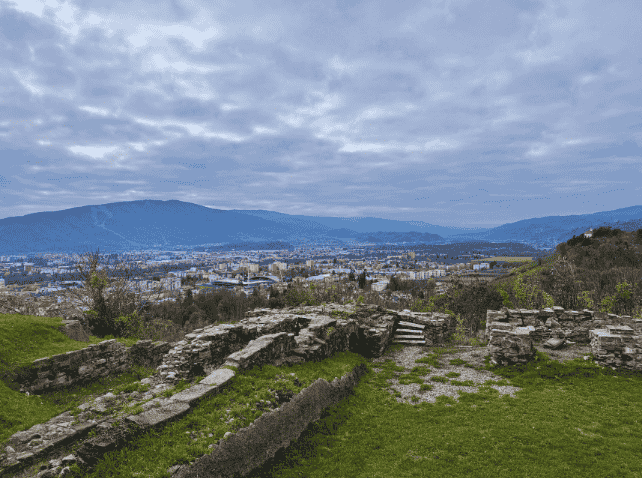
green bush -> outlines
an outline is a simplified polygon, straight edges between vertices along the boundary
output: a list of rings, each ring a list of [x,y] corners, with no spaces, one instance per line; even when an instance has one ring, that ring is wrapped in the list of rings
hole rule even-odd
[[[449,382],[448,378],[447,378],[443,376],[435,376],[430,378],[430,380],[436,382],[447,383]]]

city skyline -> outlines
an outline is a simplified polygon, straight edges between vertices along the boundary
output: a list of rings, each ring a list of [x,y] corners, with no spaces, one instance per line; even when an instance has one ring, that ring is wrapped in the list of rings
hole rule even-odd
[[[633,46],[642,40],[637,23],[642,7],[635,1],[600,4],[579,1],[505,2],[350,2],[256,3],[244,1],[213,8],[207,2],[136,2],[32,1],[0,1],[0,40],[3,44],[0,137],[0,219],[95,204],[146,199],[175,199],[218,209],[268,210],[293,215],[377,218],[424,222],[440,226],[491,228],[529,218],[588,214],[633,206],[641,190],[640,76],[642,57]]]

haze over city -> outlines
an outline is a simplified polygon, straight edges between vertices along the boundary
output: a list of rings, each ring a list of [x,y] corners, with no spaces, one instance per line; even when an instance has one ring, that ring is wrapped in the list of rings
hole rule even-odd
[[[633,46],[642,43],[638,21],[642,8],[638,2],[541,1],[349,2],[193,2],[29,1],[0,1],[0,32],[2,71],[0,139],[0,218],[112,202],[145,199],[176,199],[219,209],[260,209],[292,214],[413,220],[445,226],[490,228],[527,218],[591,213],[632,206],[640,193],[640,54]]]

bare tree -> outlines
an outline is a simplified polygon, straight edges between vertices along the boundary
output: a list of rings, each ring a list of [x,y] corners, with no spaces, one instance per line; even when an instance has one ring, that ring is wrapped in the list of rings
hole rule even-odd
[[[70,300],[79,308],[85,310],[85,319],[92,330],[96,335],[122,334],[125,328],[134,326],[135,319],[144,310],[146,303],[153,303],[162,297],[165,291],[160,283],[144,294],[138,282],[134,281],[134,273],[128,264],[120,260],[111,265],[105,262],[99,251],[82,254],[76,269],[82,280],[82,287],[64,291],[57,295]],[[165,273],[169,267],[165,266]]]

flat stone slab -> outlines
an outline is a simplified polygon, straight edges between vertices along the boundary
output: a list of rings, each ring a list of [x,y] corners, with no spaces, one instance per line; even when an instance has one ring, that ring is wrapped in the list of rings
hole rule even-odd
[[[219,387],[225,384],[235,376],[235,372],[233,370],[226,368],[219,368],[200,381],[199,384],[210,385],[218,386]]]
[[[133,422],[144,428],[156,427],[164,424],[174,419],[180,418],[189,411],[190,407],[187,403],[176,401],[159,408],[154,408],[136,415],[127,416],[126,420]]]
[[[210,395],[214,394],[218,387],[215,385],[209,385],[200,383],[180,392],[172,396],[171,399],[175,401],[183,402],[187,403],[191,406],[195,405],[201,400],[205,398]]]

